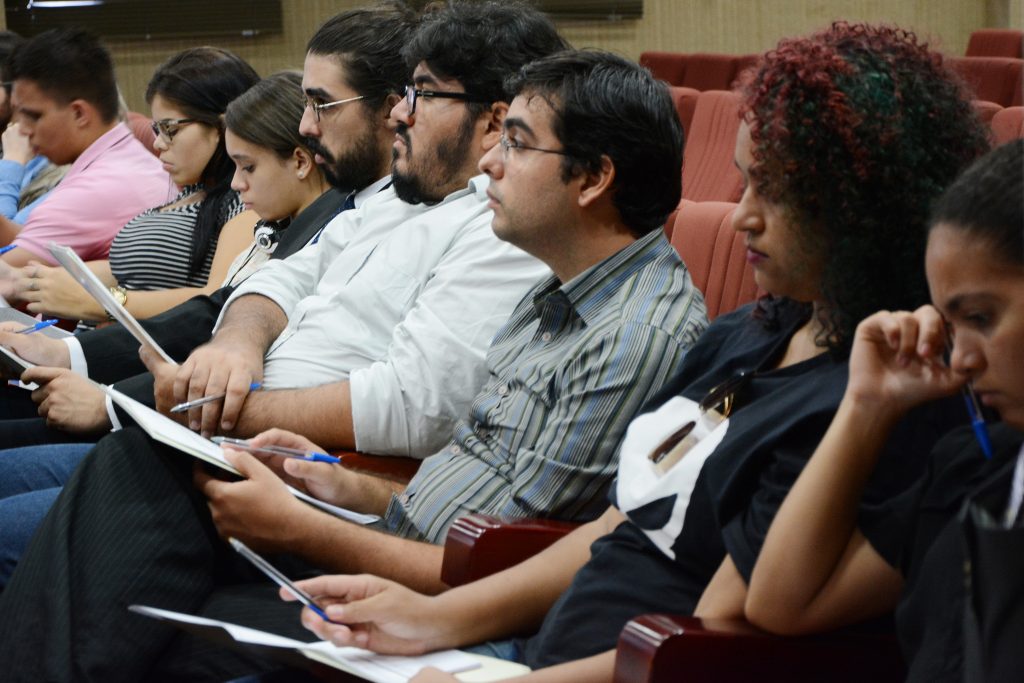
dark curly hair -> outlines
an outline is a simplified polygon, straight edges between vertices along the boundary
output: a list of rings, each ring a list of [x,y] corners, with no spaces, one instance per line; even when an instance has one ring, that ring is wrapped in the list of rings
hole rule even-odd
[[[930,205],[970,162],[989,149],[986,130],[974,112],[963,84],[943,64],[941,55],[928,49],[913,33],[894,27],[835,22],[831,27],[808,38],[784,39],[745,77],[743,115],[751,127],[753,163],[749,174],[760,196],[785,207],[809,244],[821,244],[824,257],[821,310],[823,331],[817,342],[840,356],[848,351],[857,322],[878,309],[913,309],[928,300],[923,258]],[[769,297],[761,301],[760,312],[770,322],[775,302]]]

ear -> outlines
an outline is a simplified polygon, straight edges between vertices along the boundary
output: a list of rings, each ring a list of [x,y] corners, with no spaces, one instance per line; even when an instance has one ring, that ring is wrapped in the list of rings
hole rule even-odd
[[[73,125],[78,128],[82,128],[86,127],[96,119],[97,115],[94,107],[86,101],[81,99],[77,99],[70,102],[68,107],[72,115]]]
[[[296,147],[293,151],[291,162],[294,166],[296,174],[300,180],[303,180],[316,170],[315,162],[312,156],[306,150]]]
[[[616,172],[612,160],[606,155],[602,155],[600,165],[597,170],[581,174],[576,180],[580,183],[578,202],[580,206],[584,208],[592,205],[602,198],[611,198]]]
[[[383,107],[383,115],[385,119],[390,119],[390,112],[398,102],[402,100],[402,96],[396,93],[393,93],[388,95],[385,99]]]
[[[504,102],[494,102],[489,111],[482,114],[481,121],[483,125],[483,135],[481,143],[484,153],[498,144],[501,135],[503,131],[503,124],[509,108],[509,104]]]

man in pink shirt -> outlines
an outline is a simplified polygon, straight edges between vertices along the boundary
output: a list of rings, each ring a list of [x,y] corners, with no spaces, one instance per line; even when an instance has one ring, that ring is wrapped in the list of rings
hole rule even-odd
[[[21,266],[32,260],[55,264],[47,248],[50,241],[72,247],[84,260],[106,259],[113,236],[133,217],[147,209],[165,203],[176,191],[158,159],[135,138],[127,126],[118,121],[118,96],[111,57],[96,38],[78,29],[54,29],[36,36],[18,48],[11,58],[13,120],[18,122],[35,150],[57,164],[72,164],[64,179],[32,213],[23,226],[0,218],[0,245],[12,244],[15,248],[0,257],[10,265]]]

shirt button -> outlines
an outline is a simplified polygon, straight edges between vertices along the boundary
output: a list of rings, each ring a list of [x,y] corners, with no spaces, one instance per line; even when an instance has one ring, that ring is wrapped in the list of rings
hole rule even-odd
[[[544,332],[541,336],[542,341],[546,342],[550,342],[552,338],[552,334],[549,332]]]
[[[410,500],[408,495],[404,493],[400,495],[399,499],[402,505],[404,506],[408,506]]]
[[[507,384],[501,384],[497,389],[497,393],[501,396],[505,396],[509,394],[509,388]]]
[[[450,452],[455,455],[459,455],[462,453],[462,449],[457,445],[452,445],[450,448]]]

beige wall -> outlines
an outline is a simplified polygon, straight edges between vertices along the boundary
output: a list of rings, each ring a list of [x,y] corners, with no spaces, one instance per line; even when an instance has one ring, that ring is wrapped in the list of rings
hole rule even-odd
[[[892,22],[913,29],[939,47],[954,54],[963,54],[970,32],[987,25],[1005,25],[1024,28],[1021,0],[645,0],[645,14],[641,20],[612,23],[564,23],[562,32],[577,46],[596,46],[613,50],[634,59],[644,50],[693,51],[744,53],[764,51],[783,36],[803,33],[825,26],[835,18]],[[217,39],[216,44],[237,51],[263,75],[282,68],[301,67],[306,39],[323,20],[339,11],[364,4],[363,0],[283,0],[284,34],[250,39]],[[124,95],[132,108],[146,111],[142,95],[151,73],[165,57],[195,42],[187,40],[161,40],[157,41],[120,41],[111,43]]]

